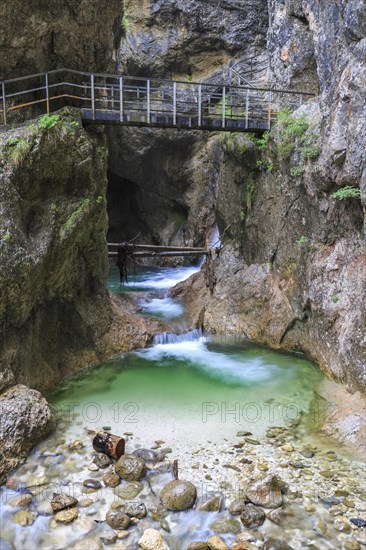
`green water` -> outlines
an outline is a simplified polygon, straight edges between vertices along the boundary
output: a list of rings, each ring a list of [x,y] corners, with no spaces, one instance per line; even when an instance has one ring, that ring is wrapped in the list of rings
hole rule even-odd
[[[174,434],[175,439],[189,437],[191,441],[206,439],[220,441],[240,429],[245,429],[256,435],[262,434],[268,426],[285,425],[309,411],[314,394],[314,388],[322,378],[318,369],[311,363],[299,355],[276,352],[242,341],[215,339],[207,340],[199,335],[194,335],[181,342],[155,345],[149,349],[127,354],[81,374],[67,381],[49,398],[57,408],[69,417],[71,431],[77,437],[76,420],[81,421],[92,430],[107,426],[117,433],[125,431],[139,432],[142,437],[165,439]],[[161,294],[174,281],[191,273],[192,268],[167,269],[151,269],[141,270],[127,288],[159,293],[162,307],[158,308],[160,316],[165,307],[175,307],[174,300]],[[110,288],[119,288],[116,270],[112,270]]]

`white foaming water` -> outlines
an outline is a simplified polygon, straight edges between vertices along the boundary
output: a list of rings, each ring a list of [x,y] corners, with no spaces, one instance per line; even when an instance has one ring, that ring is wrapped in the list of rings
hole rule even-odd
[[[165,333],[155,337],[154,346],[146,349],[135,352],[138,356],[146,359],[152,361],[160,362],[164,359],[171,358],[185,362],[190,366],[205,372],[210,377],[225,380],[226,383],[236,383],[257,382],[275,378],[276,374],[279,370],[277,366],[265,363],[261,357],[255,358],[252,357],[247,359],[209,350],[206,344],[206,340],[202,335],[201,331],[197,329],[185,334],[177,335]]]
[[[184,314],[184,308],[181,303],[168,296],[162,298],[155,298],[151,300],[144,300],[140,302],[140,306],[143,308],[144,312],[152,315],[156,315],[168,319],[176,319]]]
[[[139,281],[133,281],[125,284],[126,287],[130,287],[162,290],[170,288],[187,279],[192,275],[199,271],[200,267],[165,268],[160,272],[148,272],[139,277]]]
[[[188,332],[180,334],[168,333],[163,333],[159,334],[154,337],[154,345],[165,345],[182,343],[189,342],[198,342],[202,339],[203,335],[201,329],[194,329]]]

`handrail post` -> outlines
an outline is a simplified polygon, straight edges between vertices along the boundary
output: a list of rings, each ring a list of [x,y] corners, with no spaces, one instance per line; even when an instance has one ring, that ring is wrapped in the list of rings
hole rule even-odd
[[[177,86],[176,82],[173,82],[173,123],[176,127],[177,123]]]
[[[150,90],[150,80],[147,80],[147,121],[149,125],[151,121],[151,106],[150,101],[151,103]]]
[[[250,94],[250,90],[251,89],[247,88],[246,95],[246,129],[250,128],[249,127],[249,110]]]
[[[45,79],[46,95],[46,110],[48,116],[50,113],[50,107],[49,88],[49,83],[48,74],[46,71],[45,75]]]
[[[225,127],[226,123],[226,88],[227,87],[223,86],[222,93],[222,127]]]
[[[120,106],[120,122],[123,122],[123,111],[124,107],[123,102],[123,79],[122,75],[119,79],[119,84]]]
[[[114,85],[112,82],[111,89],[111,102],[112,110],[113,112],[115,108],[114,93]]]
[[[198,86],[198,126],[200,127],[202,123],[202,86],[200,83]]]
[[[4,124],[5,126],[7,125],[7,121],[6,104],[5,85],[5,81],[2,81],[2,96],[3,110],[3,114]]]
[[[271,107],[272,99],[272,92],[270,89],[268,92],[268,130],[272,129],[271,128],[271,111],[272,105]]]
[[[92,111],[92,117],[94,121],[95,119],[95,81],[94,74],[91,74],[91,93]]]

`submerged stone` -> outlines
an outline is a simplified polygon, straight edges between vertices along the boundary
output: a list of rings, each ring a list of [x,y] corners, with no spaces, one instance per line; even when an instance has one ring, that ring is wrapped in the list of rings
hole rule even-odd
[[[240,516],[241,521],[245,527],[249,528],[253,528],[261,526],[265,522],[266,516],[263,510],[252,504],[247,504],[243,510]]]
[[[277,508],[281,506],[283,501],[279,479],[275,476],[268,476],[263,479],[250,483],[246,490],[246,495],[252,503],[267,508]]]
[[[78,500],[72,496],[60,494],[53,494],[53,497],[51,501],[51,506],[54,513],[56,513],[62,510],[74,507],[78,504]]]
[[[60,511],[60,512],[56,513],[55,518],[56,522],[68,524],[72,522],[78,518],[78,509],[76,508],[70,508],[70,509]]]
[[[228,517],[222,517],[224,518],[219,518],[211,524],[209,526],[211,530],[217,533],[227,534],[230,533],[238,534],[242,528],[240,522],[234,518]]]
[[[131,522],[131,518],[122,510],[111,509],[107,512],[106,516],[106,520],[109,526],[117,530],[122,530],[126,529],[130,526]]]
[[[207,544],[210,550],[228,550],[228,547],[224,541],[224,540],[217,536],[213,536],[208,539]]]

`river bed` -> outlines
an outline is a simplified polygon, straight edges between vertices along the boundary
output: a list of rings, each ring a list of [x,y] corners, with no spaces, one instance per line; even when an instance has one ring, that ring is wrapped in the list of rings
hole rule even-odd
[[[169,297],[169,289],[195,272],[198,268],[147,268],[139,270],[128,284],[120,288],[116,269],[111,269],[110,290],[133,293],[139,304],[141,314],[159,318],[172,328],[170,333],[157,336],[152,347],[123,355],[68,379],[48,397],[60,417],[56,432],[35,448],[25,463],[11,477],[10,487],[1,489],[1,548],[25,549],[100,548],[135,549],[144,530],[150,527],[158,529],[171,550],[185,550],[192,541],[205,541],[216,533],[230,546],[236,541],[238,517],[229,516],[227,508],[233,501],[244,496],[246,486],[251,480],[271,474],[277,475],[284,484],[285,513],[279,519],[270,514],[259,529],[240,529],[252,534],[252,544],[259,548],[287,548],[269,540],[283,540],[294,549],[307,548],[356,550],[366,544],[364,528],[350,522],[351,518],[365,518],[366,505],[363,492],[364,463],[317,432],[317,425],[329,416],[332,410],[329,404],[316,397],[316,387],[323,378],[317,367],[300,355],[272,351],[241,339],[227,338],[223,335],[208,338],[198,330],[190,330],[186,323],[184,304]],[[137,494],[120,497],[126,481],[117,488],[108,487],[101,481],[108,469],[97,467],[93,462],[92,439],[96,432],[103,429],[125,437],[127,454],[139,448],[166,450],[164,462],[149,465],[148,477],[136,488]],[[164,513],[159,509],[159,494],[163,486],[172,479],[171,463],[178,459],[179,477],[196,485],[199,505],[221,492],[227,506],[222,511],[206,512],[195,510]],[[126,531],[116,531],[119,538],[112,544],[103,531],[107,527],[104,520],[109,507],[122,505],[126,500],[144,502],[149,513]],[[79,499],[78,518],[67,526],[55,521],[50,504],[53,492],[65,492]],[[96,491],[86,491],[83,482],[87,479],[99,481],[101,486]],[[223,532],[214,525],[217,519],[224,519],[234,532]],[[19,504],[19,495],[28,495],[25,507]]]

